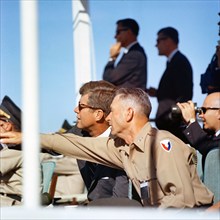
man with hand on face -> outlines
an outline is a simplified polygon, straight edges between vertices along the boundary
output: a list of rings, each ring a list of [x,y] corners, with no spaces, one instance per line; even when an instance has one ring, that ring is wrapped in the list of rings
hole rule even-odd
[[[147,79],[147,58],[143,48],[140,45],[137,40],[137,37],[139,33],[139,26],[135,20],[129,18],[120,20],[116,22],[117,26],[116,31],[115,38],[117,42],[111,47],[110,52],[110,57],[108,62],[105,67],[103,75],[103,79],[119,87],[137,88],[146,89]]]

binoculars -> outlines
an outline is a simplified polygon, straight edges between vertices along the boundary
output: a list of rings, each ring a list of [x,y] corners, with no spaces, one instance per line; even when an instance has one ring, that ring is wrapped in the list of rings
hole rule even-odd
[[[177,105],[173,105],[171,109],[171,114],[172,118],[180,118],[182,115],[182,113],[180,109]],[[194,103],[195,108],[194,106],[195,113],[201,113],[202,111],[203,110],[199,107],[197,107],[197,103]]]

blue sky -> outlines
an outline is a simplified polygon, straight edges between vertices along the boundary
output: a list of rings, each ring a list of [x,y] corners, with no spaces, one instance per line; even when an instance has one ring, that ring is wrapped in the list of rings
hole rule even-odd
[[[201,90],[199,85],[200,79],[200,74],[204,72],[215,50],[218,38],[218,24],[219,18],[218,13],[220,9],[218,0],[184,0],[168,1],[164,0],[156,1],[144,0],[140,1],[136,0],[110,0],[106,1],[102,0],[92,0],[90,3],[90,13],[93,30],[93,34],[95,53],[96,79],[102,79],[102,75],[103,69],[108,59],[109,51],[110,46],[114,43],[115,24],[118,19],[130,17],[136,19],[140,26],[139,42],[145,49],[148,59],[148,80],[147,87],[152,86],[157,87],[164,70],[166,61],[165,57],[158,56],[157,48],[155,46],[156,38],[156,34],[159,29],[168,26],[174,26],[179,32],[180,41],[179,48],[189,59],[193,68],[194,76],[194,93],[193,100],[201,106],[205,95],[201,95]],[[75,120],[75,113],[73,112],[76,96],[74,93],[74,65],[73,44],[72,21],[72,10],[71,1],[67,0],[63,1],[55,0],[41,0],[38,5],[39,19],[39,53],[40,61],[39,74],[40,87],[39,85],[40,99],[39,105],[40,113],[40,132],[49,132],[58,130],[62,124],[65,118],[71,123]],[[0,43],[1,50],[0,65],[1,69],[0,76],[0,98],[2,99],[5,95],[9,95],[22,109],[20,50],[20,28],[19,1],[15,0],[1,0],[1,34]],[[153,109],[151,116],[153,119],[157,106],[157,102],[155,98],[151,98]]]

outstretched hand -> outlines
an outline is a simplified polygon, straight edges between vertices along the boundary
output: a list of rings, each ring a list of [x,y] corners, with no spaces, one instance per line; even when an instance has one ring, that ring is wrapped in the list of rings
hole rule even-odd
[[[0,143],[7,144],[21,144],[22,140],[22,133],[20,132],[16,132],[12,131],[10,132],[0,133]]]

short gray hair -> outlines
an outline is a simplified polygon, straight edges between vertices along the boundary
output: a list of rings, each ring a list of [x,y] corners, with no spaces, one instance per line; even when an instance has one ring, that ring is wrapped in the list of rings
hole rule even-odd
[[[117,90],[115,96],[119,96],[119,99],[125,101],[127,104],[127,102],[131,102],[132,107],[138,109],[138,112],[145,115],[148,119],[149,118],[151,111],[152,107],[148,96],[146,92],[139,88],[121,88]]]

